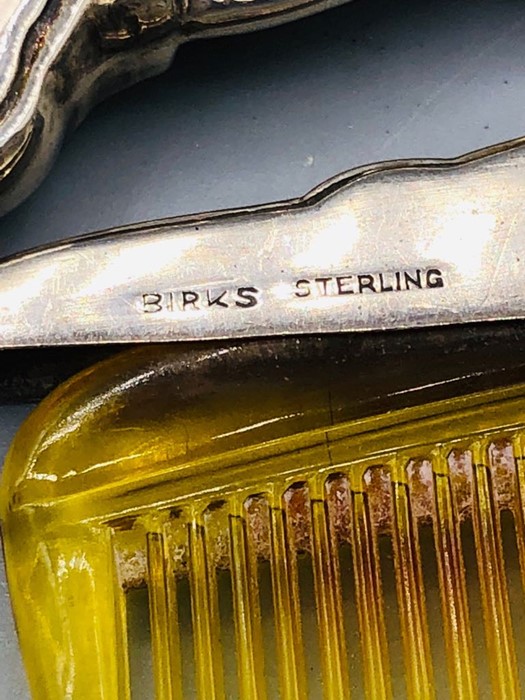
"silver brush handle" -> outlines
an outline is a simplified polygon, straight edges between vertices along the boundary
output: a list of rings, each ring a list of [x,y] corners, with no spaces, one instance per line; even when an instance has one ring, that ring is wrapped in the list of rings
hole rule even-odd
[[[301,199],[259,207],[149,223],[74,240],[19,256],[0,263],[0,336],[4,347],[171,341],[399,329],[525,318],[525,143],[517,141],[451,161],[404,161],[370,166],[338,176]]]
[[[341,3],[346,0],[166,0],[0,0],[0,216],[8,211],[29,195],[45,175],[59,146],[66,126],[77,124],[96,101],[141,79],[160,73],[168,67],[179,44],[194,38],[236,33],[282,23]]]

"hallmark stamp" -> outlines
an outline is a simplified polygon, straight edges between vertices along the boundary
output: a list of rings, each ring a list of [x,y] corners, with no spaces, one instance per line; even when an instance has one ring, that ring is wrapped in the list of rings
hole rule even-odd
[[[386,272],[360,274],[322,275],[298,279],[295,283],[294,296],[301,299],[313,296],[328,297],[370,293],[375,294],[416,290],[443,288],[445,283],[443,273],[440,269],[436,268],[425,269],[417,268]]]
[[[187,289],[178,291],[156,292],[148,292],[141,295],[140,307],[144,313],[152,314],[164,311],[170,312],[179,311],[200,311],[212,308],[221,309],[237,308],[246,309],[258,306],[260,291],[256,286],[241,286],[234,289]]]
[[[290,282],[289,295],[291,300],[305,300],[322,297],[336,297],[369,294],[377,294],[441,288],[445,287],[445,279],[442,271],[437,268],[414,268],[387,272],[352,274],[317,275],[300,277]],[[138,309],[144,314],[156,314],[162,312],[201,312],[209,310],[250,309],[257,307],[260,303],[263,290],[254,284],[230,288],[204,287],[190,287],[178,290],[143,292],[137,302]],[[267,300],[271,306],[272,300],[271,295]]]

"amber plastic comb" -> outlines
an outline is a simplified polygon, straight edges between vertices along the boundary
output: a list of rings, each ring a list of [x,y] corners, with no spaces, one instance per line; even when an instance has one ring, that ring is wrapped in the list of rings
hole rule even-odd
[[[183,386],[169,355],[178,351],[147,347],[108,361],[69,382],[41,404],[22,428],[8,456],[2,490],[3,535],[11,596],[33,696],[37,700],[221,699],[386,698],[520,698],[525,666],[524,596],[525,536],[522,499],[525,487],[525,384],[475,393],[357,418],[350,357],[334,388],[334,375],[292,374],[274,351],[261,352],[256,371],[246,372],[241,345],[213,353],[214,370],[207,367],[206,351],[178,353],[178,371],[186,367],[193,380]],[[140,601],[147,605],[149,622],[141,618]]]

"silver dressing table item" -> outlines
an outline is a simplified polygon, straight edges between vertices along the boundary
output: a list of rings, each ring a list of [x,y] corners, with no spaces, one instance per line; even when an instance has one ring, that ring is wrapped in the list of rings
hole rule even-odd
[[[221,0],[86,0],[3,0],[0,9],[0,215],[10,210],[28,196],[43,178],[58,150],[66,128],[78,125],[93,104],[112,93],[168,69],[177,47],[189,40],[238,33],[289,21],[338,4],[344,0],[238,0],[225,2]]]

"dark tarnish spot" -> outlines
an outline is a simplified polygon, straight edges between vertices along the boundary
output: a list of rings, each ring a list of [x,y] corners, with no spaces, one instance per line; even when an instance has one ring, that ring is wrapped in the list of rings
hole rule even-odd
[[[284,500],[288,525],[291,532],[291,539],[297,552],[311,552],[311,512],[309,492],[307,484],[299,484],[291,487],[284,493]]]

